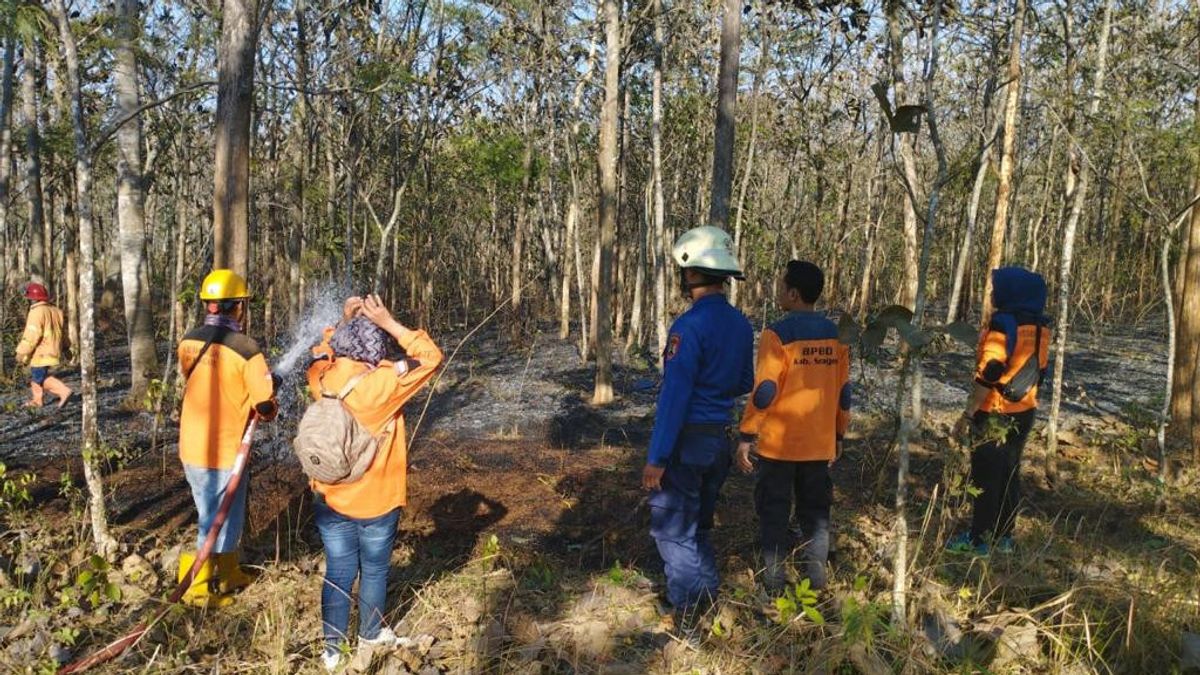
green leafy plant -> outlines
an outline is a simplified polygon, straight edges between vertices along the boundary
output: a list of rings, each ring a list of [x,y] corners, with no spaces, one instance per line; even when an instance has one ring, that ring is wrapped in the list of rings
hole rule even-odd
[[[843,600],[841,610],[843,633],[843,640],[849,645],[862,645],[868,649],[872,648],[875,636],[883,626],[884,619],[887,615],[888,609],[884,604],[866,599],[867,579],[859,575],[855,580],[852,593],[847,595]]]
[[[142,403],[145,410],[152,411],[162,399],[166,392],[166,387],[162,380],[155,378],[148,382]]]
[[[815,625],[825,625],[825,619],[817,608],[818,595],[811,587],[811,581],[807,577],[796,585],[785,588],[784,595],[775,599],[775,607],[778,613],[777,621],[781,624],[787,624],[797,617],[802,615]]]
[[[122,596],[120,588],[110,577],[112,569],[109,563],[98,555],[92,555],[77,576],[73,585],[64,589],[60,594],[60,603],[65,606],[74,605],[82,605],[86,602],[92,609],[109,602],[119,602]]]
[[[20,512],[32,502],[32,497],[28,488],[34,479],[33,475],[28,473],[10,474],[5,464],[0,461],[0,514],[11,512]]]
[[[85,509],[85,503],[82,492],[76,485],[70,473],[65,471],[60,475],[58,489],[59,495],[67,502],[70,511],[77,519],[81,517]]]

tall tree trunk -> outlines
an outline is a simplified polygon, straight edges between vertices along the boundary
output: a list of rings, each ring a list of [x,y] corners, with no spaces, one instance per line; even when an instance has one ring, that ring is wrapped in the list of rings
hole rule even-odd
[[[665,352],[667,337],[666,304],[666,274],[665,207],[662,167],[662,126],[663,122],[662,95],[664,36],[662,0],[653,0],[654,26],[654,53],[652,83],[651,139],[652,147],[651,169],[654,194],[653,198],[654,238],[653,256],[654,276],[655,328],[657,347],[656,355]],[[658,366],[662,368],[662,359],[656,359]]]
[[[908,582],[908,553],[907,490],[909,478],[909,438],[921,421],[922,382],[920,377],[922,354],[921,349],[906,350],[904,358],[904,372],[901,377],[901,392],[906,382],[912,388],[911,395],[913,403],[910,409],[899,405],[900,423],[897,435],[898,460],[895,524],[896,553],[893,568],[893,624],[905,626]],[[934,85],[938,64],[938,38],[942,9],[942,0],[934,0],[928,54],[925,62],[923,103],[931,141],[937,157],[937,176],[929,194],[918,266],[918,283],[914,299],[913,323],[919,330],[923,322],[930,254],[935,233],[941,190],[948,180],[947,162],[938,131],[934,98]]]
[[[612,313],[613,249],[618,225],[617,182],[618,109],[620,96],[620,67],[621,53],[620,10],[617,0],[602,0],[606,27],[605,94],[600,119],[598,154],[600,182],[598,246],[599,256],[594,317],[596,332],[596,375],[592,403],[598,405],[610,403],[613,399],[612,346]]]
[[[131,361],[131,383],[127,401],[133,403],[142,401],[150,379],[155,376],[158,368],[155,345],[149,282],[144,213],[145,191],[142,170],[142,134],[141,119],[138,115],[139,99],[135,50],[140,23],[138,0],[117,0],[118,19],[115,55],[115,77],[118,115],[128,121],[117,130],[118,160],[117,164],[118,180],[117,216],[120,242],[120,256],[124,310]]]
[[[1192,204],[1189,227],[1185,233],[1184,247],[1177,265],[1177,280],[1179,307],[1178,325],[1176,330],[1173,384],[1170,398],[1171,412],[1171,436],[1191,445],[1194,457],[1200,463],[1200,424],[1194,419],[1194,411],[1200,407],[1200,348],[1200,204]],[[1200,193],[1200,149],[1196,153],[1192,189],[1194,194]],[[1200,132],[1200,96],[1196,96],[1194,126]]]
[[[597,50],[596,42],[590,40],[588,54],[583,74],[577,83],[572,98],[570,111],[571,125],[565,144],[565,155],[567,160],[570,195],[567,209],[565,235],[563,246],[563,305],[560,321],[560,338],[565,339],[569,333],[570,308],[569,303],[569,286],[573,268],[578,290],[578,300],[580,311],[580,351],[582,358],[586,361],[588,349],[588,308],[584,298],[582,260],[579,242],[580,189],[578,174],[579,159],[578,141],[581,124],[580,114],[585,86],[590,82],[594,69]]]
[[[978,213],[982,191],[991,159],[991,150],[1002,118],[997,116],[989,135],[984,141],[984,145],[980,153],[979,162],[968,205],[966,226],[961,246],[956,261],[946,322],[951,323],[957,319],[962,299],[963,284],[970,262],[978,218]]]
[[[720,35],[720,66],[718,80],[718,98],[716,115],[709,224],[724,229],[728,227],[733,175],[735,136],[735,113],[740,55],[740,35],[742,4],[741,0],[725,0]]]
[[[215,146],[213,205],[214,267],[231,269],[245,277],[248,270],[249,244],[249,175],[251,136],[250,131],[256,49],[258,34],[258,3],[253,0],[222,0],[221,33],[218,48],[218,91],[214,134]]]
[[[104,499],[103,486],[98,463],[97,404],[95,348],[94,287],[94,237],[90,194],[92,173],[90,150],[87,138],[76,45],[63,0],[52,0],[53,15],[60,35],[66,70],[66,84],[71,96],[72,121],[74,131],[76,198],[80,237],[80,291],[81,299],[80,356],[82,388],[82,449],[85,478],[90,493],[89,506],[93,538],[98,554],[109,559],[117,552],[117,541],[109,534]]]
[[[918,177],[916,167],[915,151],[916,133],[899,133],[896,141],[902,164],[904,185],[903,216],[904,274],[899,303],[910,308],[915,307],[918,279],[918,226],[916,208]],[[901,0],[887,0],[886,9],[889,37],[889,61],[893,83],[896,107],[907,104],[907,90],[904,73],[903,36],[900,23]]]
[[[67,209],[71,198],[65,194],[58,202],[55,217],[61,227],[66,255],[65,270],[67,293],[66,319],[70,349],[70,362],[75,364],[79,363],[80,327],[80,297],[79,288],[80,280],[78,234],[78,223],[74,216],[74,209]]]
[[[23,48],[23,63],[21,73],[21,90],[25,145],[25,159],[26,198],[29,208],[27,227],[28,231],[29,251],[28,265],[31,276],[40,277],[44,280],[49,268],[47,244],[44,240],[44,206],[42,190],[42,176],[37,85],[37,47],[31,39]]]
[[[1052,479],[1057,477],[1057,448],[1059,415],[1061,406],[1063,374],[1065,363],[1067,334],[1070,326],[1070,287],[1072,279],[1072,267],[1077,227],[1085,204],[1090,174],[1090,163],[1086,155],[1087,149],[1084,144],[1090,137],[1094,126],[1089,126],[1084,139],[1076,141],[1076,153],[1081,159],[1074,197],[1069,217],[1064,228],[1057,305],[1059,316],[1057,321],[1054,350],[1055,358],[1052,388],[1052,401],[1047,430],[1047,472]],[[1099,110],[1107,64],[1109,38],[1114,0],[1106,0],[1097,54],[1097,60],[1087,118],[1094,125]],[[1200,279],[1200,254],[1197,258],[1197,274]],[[1200,236],[1192,244],[1200,249]],[[1196,316],[1200,317],[1200,303],[1198,303]]]
[[[984,276],[984,297],[982,301],[982,321],[987,321],[992,311],[992,283],[991,272],[1002,264],[1011,198],[1012,178],[1014,166],[1020,93],[1021,65],[1021,46],[1026,5],[1025,0],[1016,0],[1010,37],[1009,59],[1006,75],[1006,92],[1004,114],[1003,145],[1000,157],[997,192],[988,262]]]
[[[1167,431],[1172,422],[1171,412],[1177,351],[1177,314],[1175,306],[1170,271],[1170,252],[1173,241],[1180,226],[1187,215],[1185,210],[1162,233],[1161,251],[1159,259],[1161,280],[1165,310],[1167,318],[1167,333],[1168,341],[1166,355],[1164,398],[1156,434],[1159,466],[1158,470],[1159,480],[1165,482],[1168,475],[1167,448]],[[1199,209],[1193,206],[1192,228],[1194,233],[1197,226],[1195,214]],[[1196,170],[1200,175],[1200,162]],[[1200,97],[1196,103],[1200,107]]]
[[[756,64],[751,93],[751,119],[746,161],[738,190],[734,230],[734,245],[740,263],[745,270],[745,254],[742,247],[744,208],[750,180],[753,173],[758,134],[760,105],[759,96],[762,77],[768,65],[767,59],[770,52],[769,34],[765,17],[761,23],[762,41],[759,58]],[[732,284],[730,291],[730,303],[737,306],[741,284]]]
[[[10,224],[8,215],[10,180],[11,176],[12,140],[11,128],[15,50],[15,40],[11,35],[3,38],[4,44],[3,64],[0,68],[0,235],[5,251],[0,256],[0,292],[7,297],[10,265],[14,258],[10,256],[10,249],[14,248],[10,236]],[[5,326],[7,304],[0,301],[0,326]],[[0,378],[6,374],[4,349],[0,349]]]

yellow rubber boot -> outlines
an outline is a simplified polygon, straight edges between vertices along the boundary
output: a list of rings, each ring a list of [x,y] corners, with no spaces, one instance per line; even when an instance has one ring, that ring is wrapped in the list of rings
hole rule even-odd
[[[222,593],[232,593],[248,586],[254,581],[257,575],[245,571],[240,565],[240,557],[237,551],[215,554],[216,562],[218,587]]]
[[[211,586],[215,585],[214,573],[215,567],[212,557],[208,557],[197,571],[190,587],[186,590],[181,599],[184,603],[195,607],[210,608],[225,607],[233,603],[233,598],[226,594],[218,592],[213,592]],[[196,556],[195,552],[183,552],[180,556],[177,584],[182,582],[195,562]]]

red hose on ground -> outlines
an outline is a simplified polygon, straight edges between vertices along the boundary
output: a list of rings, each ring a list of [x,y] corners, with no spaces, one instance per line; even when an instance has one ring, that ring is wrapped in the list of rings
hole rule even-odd
[[[127,635],[111,643],[101,650],[85,658],[64,666],[59,672],[63,675],[82,672],[92,667],[113,659],[140,640],[152,625],[158,622],[182,597],[186,590],[190,587],[197,572],[210,555],[218,535],[225,521],[245,468],[248,463],[249,451],[258,418],[253,411],[237,452],[228,484],[207,536],[195,559],[194,563],[165,604],[149,621],[139,624]]]

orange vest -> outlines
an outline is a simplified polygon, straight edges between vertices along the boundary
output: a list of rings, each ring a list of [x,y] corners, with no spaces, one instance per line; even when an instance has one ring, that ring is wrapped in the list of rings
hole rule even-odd
[[[36,302],[30,308],[22,337],[17,346],[16,354],[20,359],[30,355],[30,366],[37,367],[55,366],[60,364],[61,346],[64,320],[62,311],[55,306],[46,302]]]
[[[832,460],[836,454],[836,442],[848,428],[851,401],[849,380],[850,356],[848,347],[838,340],[837,326],[822,314],[811,312],[795,312],[763,331],[760,341],[755,373],[755,386],[742,419],[740,430],[744,439],[757,439],[757,454],[772,459],[786,461]]]
[[[201,326],[184,337],[177,350],[180,372],[186,379],[180,422],[179,452],[182,463],[206,468],[223,469],[231,468],[251,411],[256,406],[273,398],[273,383],[267,363],[256,342],[243,334],[215,326]],[[197,363],[200,351],[211,338],[211,344]]]
[[[443,360],[443,354],[424,331],[414,331],[402,346],[408,355],[410,368],[405,374],[398,374],[392,361],[382,360],[376,369],[361,380],[343,401],[355,419],[373,433],[380,433],[391,419],[397,420],[394,429],[382,440],[371,465],[359,480],[342,484],[328,484],[313,480],[312,488],[324,496],[327,505],[342,515],[358,519],[374,518],[406,504],[407,450],[403,412],[404,404],[430,380]],[[328,391],[339,391],[353,377],[370,366],[347,358],[327,358],[313,363],[307,373],[309,388],[315,398],[320,396],[321,387]],[[328,346],[328,339],[332,332],[327,330],[325,343],[314,349],[315,354],[328,356],[333,353]]]
[[[1013,358],[1009,358],[1007,350],[1007,338],[1005,332],[992,326],[982,332],[977,350],[976,382],[992,389],[979,410],[1009,415],[1037,408],[1038,387],[1034,385],[1021,401],[1013,402],[1004,397],[996,388],[1007,384],[1032,355],[1036,343],[1038,326],[1032,323],[1026,323],[1018,326]],[[1039,365],[1043,369],[1047,367],[1051,338],[1051,329],[1041,326]]]

